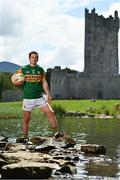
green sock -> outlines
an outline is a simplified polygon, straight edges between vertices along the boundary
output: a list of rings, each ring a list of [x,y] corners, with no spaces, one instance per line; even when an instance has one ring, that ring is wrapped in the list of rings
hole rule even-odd
[[[23,133],[23,138],[28,138],[28,135]]]
[[[57,131],[58,133],[58,127],[54,127],[56,128],[52,128],[52,132],[55,134]]]

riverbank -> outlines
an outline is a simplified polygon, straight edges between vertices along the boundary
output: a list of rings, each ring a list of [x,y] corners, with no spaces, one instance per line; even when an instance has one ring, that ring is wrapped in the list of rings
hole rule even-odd
[[[91,100],[87,99],[89,100],[56,100],[52,102],[53,107],[57,106],[58,107],[60,106],[61,107],[67,112],[72,112],[77,113],[77,112],[81,113],[85,113],[86,115],[89,114],[96,115],[100,116],[98,115],[114,116],[118,114],[120,114],[120,100],[101,100],[89,99]]]
[[[51,103],[51,105],[55,111],[57,115],[62,115],[79,117],[84,118],[120,118],[120,101],[118,100],[96,100],[92,99],[90,100],[53,100]],[[15,119],[22,118],[22,112],[21,108],[22,106],[22,102],[0,102],[0,119]],[[39,110],[37,109],[33,111],[33,116],[35,117],[39,117],[40,115]]]

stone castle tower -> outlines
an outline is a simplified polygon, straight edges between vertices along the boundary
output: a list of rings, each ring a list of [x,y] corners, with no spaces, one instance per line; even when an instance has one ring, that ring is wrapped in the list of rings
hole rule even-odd
[[[85,72],[91,74],[114,74],[118,74],[118,67],[119,69],[118,62],[118,38],[119,22],[118,13],[116,10],[114,13],[114,17],[110,16],[108,18],[104,18],[102,15],[98,16],[98,15],[93,8],[90,14],[88,9],[85,9]]]
[[[118,42],[119,20],[118,13],[116,10],[114,13],[114,18],[110,15],[107,19],[101,15],[100,16],[96,13],[94,8],[90,13],[87,8],[85,11],[85,57],[84,59],[85,63],[84,72],[76,72],[69,69],[54,68],[51,73],[51,82],[50,80],[52,98],[59,99],[120,99],[120,74],[117,73],[119,68],[118,63]]]

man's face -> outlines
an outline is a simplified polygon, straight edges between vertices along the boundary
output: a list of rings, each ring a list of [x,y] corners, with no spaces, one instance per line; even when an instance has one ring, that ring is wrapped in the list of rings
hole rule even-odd
[[[38,60],[38,55],[36,54],[31,54],[30,58],[29,56],[30,64],[35,65],[36,65],[36,64]]]

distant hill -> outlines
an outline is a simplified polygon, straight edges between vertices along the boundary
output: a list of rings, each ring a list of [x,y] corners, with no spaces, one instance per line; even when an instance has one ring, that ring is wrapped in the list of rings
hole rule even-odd
[[[1,63],[0,61],[0,72],[8,72],[13,73],[18,69],[21,67],[21,66],[11,62],[6,61],[2,61]]]

